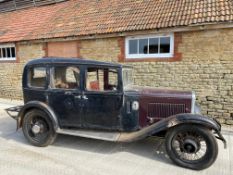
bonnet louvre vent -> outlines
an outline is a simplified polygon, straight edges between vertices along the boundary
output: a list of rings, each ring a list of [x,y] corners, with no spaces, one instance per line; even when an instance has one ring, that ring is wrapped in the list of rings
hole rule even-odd
[[[181,113],[185,113],[185,104],[177,104],[161,103],[151,103],[149,104],[148,105],[148,117],[158,119],[169,117],[169,116]]]
[[[67,1],[65,0],[0,0],[0,12],[4,12],[11,11],[19,9],[27,8],[29,7],[40,6],[45,5],[52,4],[64,1]]]

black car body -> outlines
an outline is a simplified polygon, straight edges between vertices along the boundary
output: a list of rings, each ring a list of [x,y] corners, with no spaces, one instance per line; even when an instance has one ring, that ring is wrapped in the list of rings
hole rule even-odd
[[[22,127],[25,137],[33,144],[37,146],[45,146],[53,142],[57,133],[74,135],[111,141],[126,142],[134,141],[158,134],[166,134],[166,146],[168,154],[174,162],[182,166],[195,169],[202,169],[211,165],[216,158],[216,148],[216,142],[213,138],[212,130],[216,133],[218,138],[225,142],[221,134],[221,125],[216,121],[210,118],[202,116],[199,109],[195,103],[195,93],[187,91],[178,91],[135,86],[132,79],[133,71],[131,67],[115,63],[111,63],[80,59],[48,58],[44,58],[31,61],[26,64],[23,74],[23,82],[24,106],[6,109],[9,114],[14,111],[18,112],[18,116],[13,116],[17,121],[18,128]],[[182,158],[179,154],[195,154],[200,150],[203,139],[207,147],[211,147],[208,153],[209,148],[200,160],[200,162],[186,158]],[[173,146],[178,143],[180,152],[178,154]],[[213,154],[212,158],[207,160],[204,159],[207,154]],[[177,143],[172,142],[177,139]]]

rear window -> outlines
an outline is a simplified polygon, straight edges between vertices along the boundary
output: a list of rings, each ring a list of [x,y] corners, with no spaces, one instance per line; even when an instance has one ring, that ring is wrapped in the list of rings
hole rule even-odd
[[[29,80],[28,82],[30,87],[37,87],[44,88],[46,85],[46,68],[44,67],[34,67],[36,68],[31,68],[29,72],[28,80]]]

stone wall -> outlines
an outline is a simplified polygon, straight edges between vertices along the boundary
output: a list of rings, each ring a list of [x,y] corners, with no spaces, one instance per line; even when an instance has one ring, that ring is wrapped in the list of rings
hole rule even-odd
[[[229,124],[233,124],[233,29],[219,29],[217,30],[200,31],[190,32],[185,32],[181,33],[182,41],[178,46],[178,50],[182,55],[182,60],[174,62],[127,62],[123,64],[133,65],[134,69],[134,73],[135,83],[139,85],[186,90],[192,90],[196,92],[198,101],[202,108],[202,113],[216,118],[222,123]],[[0,63],[0,80],[1,84],[0,89],[0,97],[11,98],[22,98],[21,87],[21,77],[23,66],[28,59],[45,56],[44,44],[34,44],[32,45],[18,45],[18,55],[20,59],[20,63]],[[103,61],[108,61],[117,62],[122,50],[119,45],[119,38],[107,38],[105,39],[96,39],[80,41],[78,43],[80,56],[84,58],[90,58]]]
[[[44,44],[32,44],[34,45],[26,44],[17,44],[16,48],[17,50],[17,62],[13,62],[6,63],[0,62],[0,84],[1,82],[0,89],[0,97],[3,98],[18,99],[22,99],[22,80],[21,82],[23,69],[26,62],[33,58],[37,58],[42,57],[45,55],[44,46]]]
[[[178,50],[182,55],[182,61],[172,62],[141,62],[125,63],[134,67],[134,72],[135,84],[146,86],[150,86],[185,90],[192,90],[196,92],[198,102],[202,108],[202,113],[217,118],[222,123],[233,124],[233,29],[224,29],[220,30],[214,30],[190,32],[186,32],[182,33],[182,42],[179,46]],[[90,40],[83,42],[80,50],[82,58],[91,58],[99,60],[114,61],[118,61],[118,56],[120,51],[117,44],[119,39],[113,38],[111,39],[103,39],[100,41],[94,40]]]
[[[120,53],[120,49],[118,43],[118,39],[116,38],[110,38],[106,39],[100,39],[81,41],[80,44],[80,56],[83,58],[88,58],[95,59],[100,61],[104,61],[117,62],[118,60],[118,56]]]

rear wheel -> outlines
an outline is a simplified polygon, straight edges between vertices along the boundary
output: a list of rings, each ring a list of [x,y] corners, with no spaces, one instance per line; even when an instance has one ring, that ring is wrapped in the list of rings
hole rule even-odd
[[[46,146],[53,143],[55,139],[57,134],[56,133],[54,130],[53,125],[50,119],[46,113],[40,110],[34,109],[36,110],[32,110],[26,113],[25,117],[23,119],[23,123],[22,128],[25,138],[32,144],[36,146],[40,146],[41,147]]]
[[[218,153],[218,146],[215,138],[213,134],[206,128],[201,126],[195,125],[182,125],[172,128],[167,132],[165,141],[167,154],[168,154],[172,161],[181,166],[192,169],[200,170],[208,167],[213,164],[217,157]]]

